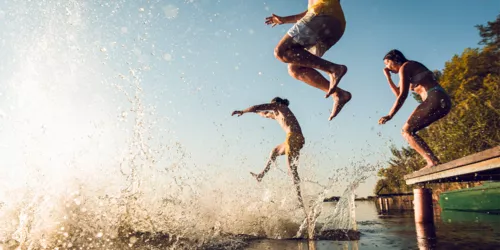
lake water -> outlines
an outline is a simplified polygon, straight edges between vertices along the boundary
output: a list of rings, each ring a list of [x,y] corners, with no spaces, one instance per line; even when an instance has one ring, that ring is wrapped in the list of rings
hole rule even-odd
[[[247,249],[295,249],[299,250],[314,249],[318,250],[335,249],[439,249],[500,249],[500,215],[453,211],[442,211],[436,209],[434,226],[415,225],[413,211],[399,212],[392,212],[382,215],[377,210],[376,203],[371,201],[356,202],[356,218],[358,229],[361,233],[360,241],[317,241],[313,242],[301,241],[267,240],[254,241]],[[334,203],[325,203],[325,207],[334,207]]]

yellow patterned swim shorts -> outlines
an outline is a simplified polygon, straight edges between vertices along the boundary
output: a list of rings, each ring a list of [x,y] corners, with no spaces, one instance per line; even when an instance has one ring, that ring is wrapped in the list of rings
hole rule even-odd
[[[290,132],[287,135],[285,143],[286,148],[285,149],[285,154],[290,155],[297,155],[302,148],[305,142],[305,140],[302,134]]]

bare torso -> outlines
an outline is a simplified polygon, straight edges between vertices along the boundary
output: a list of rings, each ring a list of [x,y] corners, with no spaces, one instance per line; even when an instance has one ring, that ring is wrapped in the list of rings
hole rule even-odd
[[[281,105],[276,105],[276,108],[271,112],[274,112],[275,118],[275,119],[280,125],[286,133],[298,133],[302,134],[302,132],[299,124],[296,118],[292,112],[287,106]]]

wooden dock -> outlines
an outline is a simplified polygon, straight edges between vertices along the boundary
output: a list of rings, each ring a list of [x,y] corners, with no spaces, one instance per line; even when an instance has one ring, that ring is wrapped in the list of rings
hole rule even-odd
[[[378,194],[377,197],[379,198],[383,197],[384,198],[396,197],[407,196],[413,196],[413,193],[395,193],[391,194]]]
[[[498,146],[493,148],[474,154],[446,163],[437,166],[412,173],[404,176],[407,185],[414,184],[420,184],[442,182],[459,182],[470,181],[493,180],[500,180],[500,146]]]

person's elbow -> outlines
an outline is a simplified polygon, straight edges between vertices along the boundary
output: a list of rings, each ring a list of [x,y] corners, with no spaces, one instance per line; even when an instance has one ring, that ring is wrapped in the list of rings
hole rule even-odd
[[[397,98],[397,99],[399,102],[403,102],[407,99],[408,95],[408,92],[404,91],[403,92],[399,92]]]

